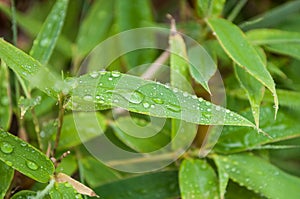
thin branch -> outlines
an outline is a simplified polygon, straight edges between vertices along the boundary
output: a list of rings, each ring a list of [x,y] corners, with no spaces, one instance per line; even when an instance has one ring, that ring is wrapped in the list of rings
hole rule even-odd
[[[53,158],[55,156],[56,150],[58,146],[60,138],[62,127],[63,123],[64,115],[65,108],[63,104],[64,98],[63,94],[60,94],[58,98],[59,107],[58,122],[58,126],[57,131],[56,138],[53,149],[52,154]]]

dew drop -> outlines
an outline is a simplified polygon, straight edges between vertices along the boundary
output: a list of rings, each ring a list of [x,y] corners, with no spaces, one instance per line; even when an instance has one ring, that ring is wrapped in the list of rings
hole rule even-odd
[[[150,106],[150,104],[146,102],[144,103],[143,104],[144,109],[145,108],[149,108]]]
[[[91,73],[90,72],[90,77],[95,78],[97,78],[99,75],[99,73],[95,71]]]
[[[181,107],[177,105],[173,104],[166,104],[166,108],[171,111],[176,112],[180,112],[181,111]]]
[[[144,95],[141,93],[137,91],[134,91],[130,96],[128,100],[130,103],[136,104],[140,104],[144,98]]]
[[[10,144],[6,142],[2,142],[0,146],[1,151],[6,154],[9,154],[13,152],[13,146]]]
[[[186,92],[184,92],[183,95],[184,97],[188,97],[188,93]]]
[[[156,103],[157,104],[162,104],[165,102],[160,98],[152,98],[152,101]]]
[[[109,76],[108,80],[111,81],[114,79],[110,77]]]
[[[38,169],[38,165],[34,162],[27,160],[26,163],[27,167],[32,170],[37,170]]]
[[[114,77],[120,77],[120,72],[116,71],[112,71],[111,75]]]
[[[94,98],[90,95],[86,95],[82,98],[86,101],[92,101],[93,99]]]

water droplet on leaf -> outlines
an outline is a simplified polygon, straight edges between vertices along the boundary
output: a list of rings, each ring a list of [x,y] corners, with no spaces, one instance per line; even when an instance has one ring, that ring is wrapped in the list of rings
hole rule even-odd
[[[27,167],[31,169],[32,170],[37,170],[38,169],[38,165],[32,161],[27,160],[26,163]]]
[[[3,153],[8,154],[12,153],[13,151],[13,146],[10,144],[6,142],[2,142],[0,145],[0,148]]]

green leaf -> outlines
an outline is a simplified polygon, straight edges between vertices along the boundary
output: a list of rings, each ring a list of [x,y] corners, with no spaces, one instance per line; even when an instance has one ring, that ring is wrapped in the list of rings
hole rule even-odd
[[[179,174],[179,181],[182,199],[199,198],[207,199],[218,198],[219,194],[218,191],[218,182],[217,177],[212,167],[204,160],[200,160],[186,159],[181,164]]]
[[[80,160],[82,163],[83,167],[83,171],[84,177],[87,183],[92,187],[96,187],[106,183],[119,180],[122,177],[117,172],[108,167],[104,165],[99,161],[89,156],[85,157]]]
[[[284,172],[271,164],[265,160],[254,155],[250,153],[245,153],[241,154],[237,154],[225,156],[214,155],[214,159],[218,164],[223,166],[223,167],[229,175],[231,179],[243,186],[247,187],[249,189],[259,193],[269,198],[273,198],[284,199],[287,197],[287,192],[290,199],[297,199],[300,197],[300,193],[298,189],[300,185],[300,178],[291,175]]]
[[[290,56],[295,58],[300,59],[300,33],[294,32],[285,31],[273,29],[256,29],[258,30],[253,30],[248,32],[247,35],[247,39],[252,43],[258,45],[264,45],[265,49],[269,51],[281,54]]]
[[[20,191],[13,195],[11,199],[23,199],[34,198],[32,197],[36,196],[36,192],[27,190],[24,190]]]
[[[160,130],[160,127],[155,125],[155,123],[147,125],[148,122],[142,119],[135,118],[134,120],[130,117],[122,117],[117,120],[112,125],[113,128],[117,137],[128,146],[137,151],[145,153],[154,151],[158,150],[166,145],[170,142],[170,134],[168,130],[164,128]],[[135,134],[138,132],[138,135]]]
[[[14,170],[3,162],[0,161],[0,172],[1,176],[0,183],[0,198],[4,198],[5,195],[8,190],[13,179],[14,174]]]
[[[258,81],[253,77],[247,74],[247,72],[241,68],[236,66],[234,66],[235,72],[235,74],[241,86],[244,90],[246,93],[250,103],[252,111],[253,116],[257,127],[259,127],[260,106],[264,96],[265,87]]]
[[[251,149],[264,144],[271,143],[296,137],[300,137],[300,125],[297,118],[285,111],[280,111],[276,120],[271,120],[272,112],[272,107],[262,107],[261,109],[260,126],[264,131],[268,133],[273,139],[267,137],[262,135],[258,135],[253,132],[256,131],[249,128],[245,128],[225,127],[220,137],[218,142],[215,147],[214,150],[220,153],[230,153],[243,151]],[[250,110],[244,114],[249,117],[251,114]]]
[[[151,4],[149,0],[142,0],[144,1],[137,0],[133,0],[129,3],[125,1],[121,0],[116,0],[116,6],[115,10],[116,16],[116,24],[118,32],[120,32],[137,28],[145,27],[149,26],[153,26],[153,20]],[[120,47],[133,50],[137,50],[138,51],[128,53],[124,56],[124,60],[128,68],[132,68],[138,66],[142,64],[147,64],[153,61],[155,55],[153,50],[149,49],[145,49],[144,48],[142,52],[139,47],[137,49],[136,47],[142,44],[147,47],[150,46],[155,46],[155,35],[150,31],[148,32],[144,30],[142,34],[128,34],[125,38],[120,41]]]
[[[102,135],[106,128],[106,124],[105,119],[103,115],[97,112],[98,113],[86,112],[76,112],[78,113],[69,114],[65,116],[64,117],[64,122],[62,127],[60,140],[58,148],[62,150],[63,149],[68,149],[71,147],[73,147],[92,139],[98,136]]]
[[[130,111],[158,117],[164,117],[178,119],[197,124],[212,125],[227,125],[254,126],[251,122],[237,114],[195,96],[191,95],[186,92],[181,91],[176,88],[169,88],[169,86],[163,85],[152,81],[144,80],[134,76],[122,74],[118,72],[108,72],[103,71],[99,72],[96,72],[73,79],[69,83],[74,88],[71,92],[72,97],[69,102],[69,108],[73,110],[101,110],[109,108],[111,106],[121,107]]]
[[[12,116],[12,109],[11,105],[10,92],[9,75],[8,70],[6,65],[2,60],[0,68],[0,128],[3,128],[4,130],[8,130],[8,127],[9,128]]]
[[[254,47],[250,45],[248,41],[246,40],[244,35],[242,31],[235,25],[223,19],[208,19],[207,21],[209,25],[215,33],[217,38],[224,50],[234,61],[236,63],[265,86],[271,91],[274,97],[275,109],[275,118],[277,113],[278,107],[278,100],[275,88],[275,84],[263,61],[259,56]]]
[[[71,184],[67,183],[55,183],[54,187],[49,191],[50,198],[53,199],[73,199],[75,198],[82,199],[82,196],[79,194],[77,192],[72,186]]]
[[[243,198],[252,199],[265,199],[267,198],[263,196],[253,192],[244,187],[239,186],[238,184],[231,181],[230,181],[228,185],[228,187],[225,196],[226,199],[239,199]]]
[[[95,189],[95,192],[101,197],[108,199],[113,199],[117,198],[128,199],[136,198],[141,199],[152,199],[173,198],[177,198],[180,196],[178,184],[177,173],[176,171],[165,171],[161,172],[153,173],[143,175],[121,180],[111,183],[103,185]]]
[[[71,153],[67,156],[63,158],[59,165],[58,165],[56,169],[56,173],[58,173],[62,172],[70,176],[71,176],[76,172],[78,168],[77,161],[78,161],[76,156],[74,156],[76,155]]]
[[[299,12],[300,8],[300,2],[298,1],[289,1],[291,2],[286,2],[286,3],[272,9],[260,15],[256,16],[253,18],[238,25],[245,31],[248,30],[252,29],[263,28],[272,27],[286,20],[289,15],[292,15]]]
[[[49,181],[50,177],[54,171],[54,167],[52,161],[37,149],[25,142],[19,138],[9,133],[0,130],[0,160],[4,162],[8,165],[22,173],[27,176],[39,182],[43,182],[44,183]]]
[[[93,3],[89,9],[86,16],[82,22],[77,37],[77,56],[83,57],[89,52],[100,42],[106,37],[111,26],[113,18],[113,15],[111,14],[113,11],[114,1],[98,0]]]
[[[66,13],[68,5],[69,0],[58,0],[54,5],[51,11],[48,16],[44,22],[42,27],[34,42],[30,52],[29,54],[34,58],[40,62],[42,64],[47,64],[50,58],[55,46],[63,26]]]
[[[21,77],[31,83],[31,85],[40,89],[50,95],[56,98],[59,90],[63,88],[61,80],[54,75],[54,74],[49,71],[49,69],[42,65],[37,61],[19,49],[10,44],[2,39],[0,39],[0,57],[7,65],[9,67],[16,73]]]

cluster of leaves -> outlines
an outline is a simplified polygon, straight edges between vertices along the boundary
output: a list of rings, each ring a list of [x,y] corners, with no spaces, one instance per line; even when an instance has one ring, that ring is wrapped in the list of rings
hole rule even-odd
[[[298,25],[300,6],[300,1],[287,2],[244,22],[241,11],[248,1],[223,0],[211,1],[194,0],[192,4],[185,0],[177,4],[166,0],[166,7],[147,0],[114,1],[100,0],[94,2],[59,0],[37,3],[25,14],[15,10],[14,1],[9,6],[1,2],[0,7],[1,12],[12,19],[13,45],[0,38],[0,128],[0,197],[25,198],[81,198],[82,194],[90,196],[98,195],[104,198],[227,198],[285,198],[300,199],[300,182],[297,158],[300,132],[299,115],[299,75],[300,30]],[[155,61],[161,50],[134,51],[118,58],[107,67],[108,71],[94,71],[76,78],[77,72],[82,73],[79,67],[83,60],[97,44],[112,35],[129,29],[149,26],[164,27],[157,22],[165,18],[166,8],[170,13],[175,10],[180,13],[177,29],[195,38],[203,46],[213,59],[214,63],[198,49],[188,44],[177,31],[172,17],[170,35],[167,42],[169,46],[160,58],[169,54],[165,60],[170,66],[170,86],[139,77],[144,71],[135,71],[136,76],[124,74],[136,66]],[[125,150],[142,153],[158,150],[176,138],[180,127],[186,139],[194,142],[181,158],[163,170],[146,174],[134,175],[109,168],[97,160],[85,148],[82,144],[106,135],[116,145]],[[137,138],[126,133],[118,126],[131,120],[128,116],[112,119],[111,107],[120,107],[131,112],[135,122],[143,127],[148,124],[148,116],[168,119],[165,125],[156,136],[145,139]],[[214,92],[209,83],[218,69],[224,77],[229,110],[205,100]],[[25,37],[33,40],[33,46],[28,42],[21,48],[15,47],[18,43],[17,24]],[[174,154],[130,160],[138,162],[172,159]],[[120,45],[130,46],[135,42],[142,42],[144,38],[126,38]],[[189,94],[182,81],[193,83],[196,95]],[[214,129],[220,125],[226,125],[217,141]],[[172,142],[174,148],[186,147],[189,141]],[[209,124],[211,128],[202,142],[204,132]],[[127,127],[139,132],[135,125]],[[92,66],[86,71],[91,71],[99,66]],[[110,51],[119,51],[115,45]],[[62,71],[63,77],[59,78],[57,73]],[[24,178],[28,183],[18,184]],[[81,126],[76,126],[76,121],[80,121]],[[127,164],[119,160],[116,164]],[[17,194],[12,192],[19,187]],[[158,19],[154,20],[154,11]]]

